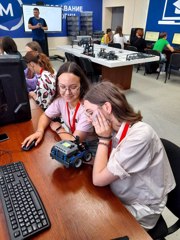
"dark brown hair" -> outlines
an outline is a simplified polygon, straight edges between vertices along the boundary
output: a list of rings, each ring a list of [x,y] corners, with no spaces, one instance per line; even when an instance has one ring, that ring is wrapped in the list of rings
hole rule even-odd
[[[17,46],[15,42],[12,38],[8,36],[4,36],[3,38],[2,36],[2,43],[1,45],[2,51],[6,52],[8,54],[17,54],[18,52]]]
[[[38,11],[39,13],[39,9],[35,7],[33,10],[34,11]]]
[[[132,107],[127,101],[126,97],[125,96],[118,87],[110,82],[106,81],[107,82],[103,82],[93,85],[91,88],[86,94],[84,97],[84,100],[88,100],[90,103],[102,106],[104,105],[104,103],[108,102],[111,104],[112,108],[112,112],[116,119],[120,122],[126,121],[132,123],[143,120],[140,111],[136,113]]]
[[[33,51],[38,51],[36,52],[42,53],[42,49],[38,42],[34,41],[30,42],[29,42],[25,45],[27,46]]]
[[[163,38],[167,36],[167,32],[161,32],[159,36],[159,38]]]
[[[107,28],[106,33],[107,34],[111,32],[112,30],[109,28]]]
[[[71,73],[79,77],[80,79],[80,94],[79,99],[82,100],[85,94],[89,89],[89,84],[90,84],[88,79],[79,65],[74,62],[67,62],[60,66],[60,67],[57,73],[56,78],[56,93],[54,97],[54,99],[58,97],[59,96],[58,87],[58,78],[61,74],[66,73]]]
[[[47,71],[48,71],[52,74],[54,74],[54,70],[50,62],[48,57],[43,53],[39,53],[36,51],[29,51],[29,53],[28,51],[24,57],[25,62],[28,63],[33,62],[37,64],[42,68]]]

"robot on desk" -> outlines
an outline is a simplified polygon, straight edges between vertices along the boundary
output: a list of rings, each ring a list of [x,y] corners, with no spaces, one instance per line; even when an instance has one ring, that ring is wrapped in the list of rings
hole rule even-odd
[[[94,50],[94,45],[91,41],[91,39],[87,38],[88,39],[84,38],[80,40],[78,44],[79,46],[83,46],[84,48],[83,54],[90,56],[95,57]]]
[[[106,49],[105,48],[101,48],[100,51],[97,56],[100,58],[106,59],[109,60],[117,60],[118,58],[118,56],[114,53],[116,52],[112,51],[106,52]]]
[[[79,141],[79,137],[76,137],[74,141],[67,140],[63,140],[58,142],[52,147],[50,155],[52,158],[58,161],[68,168],[69,167],[79,168],[83,163],[83,161],[85,162],[89,162],[92,158],[92,154],[88,149],[88,145],[87,147],[86,143],[80,143]]]

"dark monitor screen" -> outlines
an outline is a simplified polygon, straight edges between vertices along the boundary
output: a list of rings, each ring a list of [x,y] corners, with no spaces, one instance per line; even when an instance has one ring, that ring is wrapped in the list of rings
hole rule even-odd
[[[180,33],[174,33],[173,37],[172,44],[179,45],[180,45]]]
[[[146,31],[145,35],[145,39],[146,41],[155,42],[159,39],[159,32],[147,31]]]
[[[62,8],[59,6],[49,6],[31,5],[22,5],[23,14],[24,22],[24,26],[25,32],[31,32],[32,30],[28,28],[28,24],[29,18],[34,16],[33,13],[33,9],[38,7],[40,14],[39,16],[45,20],[47,24],[48,28],[49,29],[45,32],[61,32],[62,30]]]
[[[24,69],[23,60],[17,55],[0,55],[0,125],[4,125],[9,123],[26,121],[27,120],[31,119],[31,114],[28,94],[27,90],[25,77],[24,73]]]

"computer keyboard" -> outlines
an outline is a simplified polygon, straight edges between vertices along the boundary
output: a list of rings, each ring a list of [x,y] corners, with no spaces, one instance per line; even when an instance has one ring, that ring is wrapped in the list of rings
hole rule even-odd
[[[0,196],[4,211],[8,227],[11,240],[19,240],[26,239],[31,237],[35,234],[50,227],[50,222],[48,216],[41,200],[38,193],[33,184],[22,162],[15,162],[0,167]]]

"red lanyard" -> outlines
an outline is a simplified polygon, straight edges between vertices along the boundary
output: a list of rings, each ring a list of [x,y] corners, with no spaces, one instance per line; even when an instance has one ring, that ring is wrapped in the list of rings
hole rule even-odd
[[[44,70],[42,67],[40,70],[40,76]]]
[[[129,123],[126,123],[124,127],[121,135],[119,140],[118,144],[123,140],[127,133],[129,127]],[[108,156],[110,156],[110,155],[112,148],[112,139],[109,144]]]
[[[72,133],[74,133],[75,129],[76,115],[78,110],[80,106],[80,102],[78,102],[78,104],[76,106],[72,121],[72,125],[70,119],[70,113],[67,101],[66,103],[66,105],[68,116],[68,120],[70,128]]]

